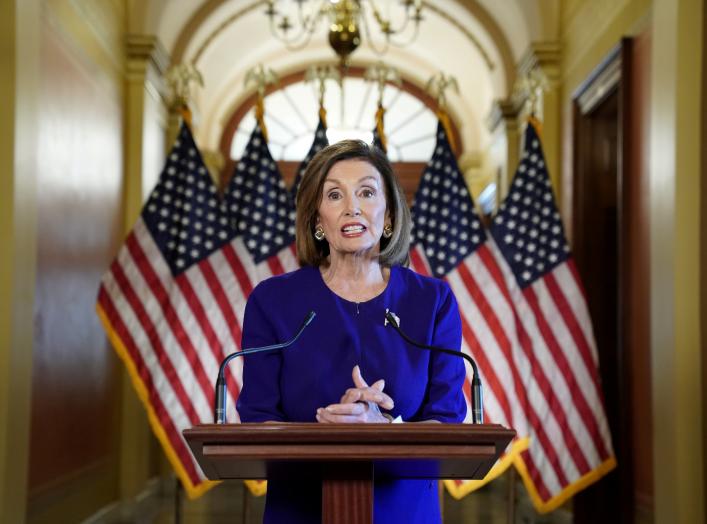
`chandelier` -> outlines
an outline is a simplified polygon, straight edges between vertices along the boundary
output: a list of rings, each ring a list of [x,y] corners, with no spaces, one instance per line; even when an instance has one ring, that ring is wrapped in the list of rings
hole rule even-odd
[[[267,8],[265,13],[269,17],[271,32],[291,50],[300,49],[307,45],[323,20],[327,20],[329,24],[329,44],[340,58],[342,65],[347,63],[349,56],[360,45],[362,32],[373,50],[380,55],[384,54],[390,45],[405,46],[415,40],[422,17],[422,0],[401,0],[394,5],[394,0],[266,0]],[[375,22],[375,27],[380,34],[374,37],[369,19]],[[380,3],[386,4],[384,15]]]

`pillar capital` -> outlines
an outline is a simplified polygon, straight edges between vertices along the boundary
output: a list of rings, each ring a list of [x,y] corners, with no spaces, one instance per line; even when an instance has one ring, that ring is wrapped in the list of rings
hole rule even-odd
[[[486,119],[486,123],[488,130],[492,133],[496,131],[500,125],[504,125],[507,129],[508,127],[517,128],[527,100],[527,94],[517,91],[508,98],[504,99],[498,99],[493,102],[490,112]]]
[[[556,194],[561,194],[560,179],[561,153],[561,109],[560,88],[562,80],[561,73],[561,44],[556,41],[539,41],[530,44],[517,65],[518,79],[526,79],[525,86],[517,86],[530,100],[530,104],[526,104],[525,110],[533,113],[543,124],[542,142],[548,171]]]
[[[532,71],[538,71],[542,73],[551,88],[557,87],[560,77],[561,46],[559,42],[551,41],[542,41],[540,42],[532,42],[525,51],[520,60],[517,67],[518,76],[520,77],[529,75]]]
[[[133,33],[126,35],[125,43],[126,47],[127,69],[128,78],[136,76],[141,79],[145,77],[149,68],[153,68],[156,73],[161,76],[165,73],[169,65],[170,59],[169,55],[157,36],[153,35],[137,34]]]

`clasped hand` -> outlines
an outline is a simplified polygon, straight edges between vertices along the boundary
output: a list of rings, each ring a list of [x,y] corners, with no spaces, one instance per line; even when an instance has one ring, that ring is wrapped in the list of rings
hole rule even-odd
[[[352,376],[355,387],[347,389],[338,404],[333,404],[317,410],[316,418],[319,423],[386,423],[391,421],[381,413],[380,408],[390,410],[395,406],[392,398],[383,392],[385,382],[382,378],[369,386],[363,378],[358,365],[353,368]]]

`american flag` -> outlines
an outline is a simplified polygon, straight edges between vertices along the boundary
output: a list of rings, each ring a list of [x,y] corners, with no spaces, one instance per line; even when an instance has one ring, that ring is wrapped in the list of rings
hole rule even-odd
[[[157,184],[120,251],[102,280],[98,296],[97,311],[116,350],[126,366],[136,389],[147,410],[151,425],[189,496],[194,498],[211,486],[195,462],[181,434],[183,429],[213,420],[214,382],[220,361],[240,345],[243,314],[247,297],[255,284],[271,275],[295,269],[297,265],[293,251],[292,203],[258,127],[254,132],[229,186],[226,198],[221,200],[198,151],[188,126],[183,125]],[[228,379],[228,418],[232,423],[238,420],[235,405],[241,383],[242,362],[238,358],[230,367]]]
[[[536,506],[541,511],[551,511],[574,493],[593,482],[615,467],[611,438],[604,409],[594,337],[583,288],[569,249],[553,194],[538,133],[530,122],[526,129],[523,155],[507,196],[491,226],[491,233],[498,247],[496,253],[502,259],[511,299],[516,311],[518,338],[521,344],[519,364],[527,397],[526,408],[531,438],[529,448],[521,453],[516,464]]]
[[[484,387],[484,420],[514,428],[522,438],[528,431],[525,410],[527,401],[521,373],[515,365],[519,348],[512,326],[515,322],[513,304],[507,290],[502,270],[493,254],[490,240],[477,213],[448,140],[444,127],[440,121],[437,132],[437,141],[433,155],[426,168],[415,196],[412,210],[413,222],[413,248],[411,252],[412,268],[418,272],[446,279],[458,300],[462,323],[462,350],[476,360]],[[516,454],[527,445],[527,441],[519,437],[506,452],[507,458],[496,465],[483,481],[444,481],[452,495],[458,498],[501,474]],[[465,393],[469,399],[469,378],[465,386]],[[467,421],[470,421],[471,408],[467,408]],[[472,377],[471,367],[467,366],[467,376]]]
[[[325,113],[324,109],[320,109],[320,118],[315,133],[313,142],[305,158],[298,168],[295,180],[291,188],[290,193],[294,202],[295,200],[296,194],[303,175],[307,167],[316,153],[329,145],[326,133],[327,129],[325,119]]]
[[[535,130],[529,125],[527,148],[507,199],[493,223],[493,234],[488,236],[476,212],[442,126],[440,122],[435,152],[425,171],[413,205],[414,241],[412,260],[414,270],[447,279],[460,305],[463,335],[462,351],[470,353],[477,361],[484,386],[484,420],[515,428],[519,436],[483,481],[445,481],[450,493],[458,498],[500,475],[512,463],[519,471],[538,511],[550,511],[614,466],[611,443],[602,404],[591,325],[576,271],[571,261]]]
[[[259,124],[253,131],[226,191],[225,198],[232,219],[244,246],[251,256],[241,259],[252,258],[256,264],[255,273],[249,275],[251,284],[256,283],[272,274],[279,274],[283,272],[283,268],[291,266],[289,258],[292,253],[281,260],[277,255],[282,249],[293,244],[295,231],[294,224],[295,213],[294,204],[268,148]],[[246,298],[251,291],[247,285],[243,291]],[[256,267],[263,262],[267,262],[267,267]]]

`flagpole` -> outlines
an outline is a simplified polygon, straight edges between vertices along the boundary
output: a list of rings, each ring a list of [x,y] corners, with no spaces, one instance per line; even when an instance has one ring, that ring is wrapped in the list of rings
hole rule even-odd
[[[507,515],[507,524],[515,524],[516,494],[516,472],[514,467],[508,468],[507,481],[508,483],[506,493]]]
[[[179,478],[175,477],[175,483],[176,483],[174,499],[174,524],[181,524],[182,520],[181,502],[182,496],[182,492],[183,488]]]

